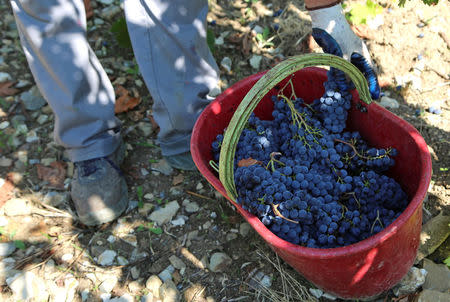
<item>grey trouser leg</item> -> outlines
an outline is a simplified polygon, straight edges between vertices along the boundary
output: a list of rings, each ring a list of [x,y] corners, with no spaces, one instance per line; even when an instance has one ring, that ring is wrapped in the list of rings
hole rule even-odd
[[[70,159],[74,161],[79,161],[108,155],[112,153],[118,145],[120,137],[120,122],[114,115],[115,94],[112,86],[106,74],[88,43],[86,36],[86,19],[84,5],[82,0],[11,0],[12,6],[24,51],[36,83],[45,98],[55,113],[55,140],[67,149]]]
[[[197,118],[206,105],[211,101],[206,97],[210,90],[218,85],[219,74],[217,65],[206,43],[206,17],[208,10],[208,0],[125,0],[124,4],[126,18],[135,56],[146,84],[154,100],[153,111],[153,117],[160,127],[158,139],[163,155],[173,155],[189,151],[189,147],[191,132]]]

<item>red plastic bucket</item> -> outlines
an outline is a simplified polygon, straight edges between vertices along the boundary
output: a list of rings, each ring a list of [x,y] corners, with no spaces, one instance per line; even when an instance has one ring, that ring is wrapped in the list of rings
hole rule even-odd
[[[277,254],[296,270],[322,290],[345,299],[366,298],[380,294],[394,286],[408,271],[413,264],[417,253],[422,222],[422,203],[426,195],[431,177],[431,160],[426,143],[416,129],[408,123],[374,103],[367,105],[360,101],[357,91],[353,91],[353,104],[347,123],[349,129],[358,130],[369,143],[377,147],[394,147],[399,151],[395,166],[390,173],[401,185],[410,198],[410,203],[403,213],[390,225],[379,233],[367,239],[352,245],[330,249],[319,249],[302,247],[288,242],[278,237],[263,225],[257,217],[244,210],[228,196],[215,171],[210,167],[209,162],[212,158],[212,150],[211,145],[217,135],[223,133],[240,102],[251,88],[262,76],[264,72],[243,79],[226,90],[202,112],[194,127],[191,140],[191,150],[193,159],[199,170],[208,181],[236,207],[239,212]],[[326,79],[326,69],[311,67],[296,72],[292,79],[296,95],[311,103],[314,99],[321,97],[324,92],[323,83]],[[257,116],[264,119],[271,119],[272,103],[269,96],[277,93],[278,86],[283,87],[283,82],[274,88],[263,98],[254,111]],[[366,112],[357,109],[356,102],[366,107]]]

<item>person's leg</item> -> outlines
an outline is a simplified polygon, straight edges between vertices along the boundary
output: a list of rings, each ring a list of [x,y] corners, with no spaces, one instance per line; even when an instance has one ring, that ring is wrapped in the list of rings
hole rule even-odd
[[[120,121],[114,116],[114,107],[115,97],[113,87],[101,65],[88,43],[86,35],[86,17],[82,0],[45,0],[39,1],[11,0],[12,6],[25,55],[37,85],[54,112],[55,116],[55,128],[54,133],[56,142],[65,147],[71,160],[75,162],[110,155],[120,143]]]
[[[128,201],[126,181],[117,166],[123,158],[123,148],[117,148],[120,144],[120,123],[114,114],[115,97],[113,88],[106,74],[88,43],[86,36],[86,19],[83,0],[44,0],[40,1],[22,0],[10,0],[24,51],[36,83],[55,114],[55,140],[67,149],[71,161],[75,162],[75,170],[71,193],[80,221],[89,226],[110,221],[125,211]]]
[[[161,147],[162,153],[166,158],[189,152],[190,139],[193,126],[200,113],[211,100],[207,93],[218,86],[219,74],[217,65],[208,47],[206,40],[206,17],[208,10],[207,0],[125,0],[124,5],[128,28],[135,56],[146,84],[154,100],[153,109],[153,117],[160,127],[158,142]]]

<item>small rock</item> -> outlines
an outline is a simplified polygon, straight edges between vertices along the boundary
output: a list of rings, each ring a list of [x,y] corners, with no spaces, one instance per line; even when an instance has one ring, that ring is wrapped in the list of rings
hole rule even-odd
[[[422,231],[420,236],[421,244],[420,244],[416,261],[417,262],[421,260],[435,251],[446,239],[450,234],[450,229],[448,226],[450,223],[450,216],[445,216],[441,213],[430,220],[422,227]]]
[[[333,301],[337,299],[338,298],[328,293],[325,293],[321,296],[323,297],[330,300],[334,300]]]
[[[228,57],[224,57],[221,61],[221,66],[226,70],[228,71],[226,72],[231,72],[232,66],[232,62],[230,58]]]
[[[43,114],[39,116],[37,120],[38,124],[42,125],[47,122],[49,118],[48,115],[45,115]]]
[[[309,292],[318,299],[320,299],[321,296],[322,298],[323,292],[323,291],[319,289],[311,288],[309,288]]]
[[[416,267],[413,266],[406,275],[394,289],[394,292],[396,296],[398,296],[415,292],[425,281],[425,278],[428,272],[424,269],[420,269]]]
[[[19,80],[17,84],[14,86],[17,88],[23,88],[31,84],[30,81],[26,80]]]
[[[159,277],[155,275],[153,275],[149,277],[146,282],[146,288],[150,291],[152,292],[155,297],[155,298],[159,298],[159,290],[163,283]]]
[[[424,260],[424,264],[423,268],[428,272],[425,282],[422,286],[423,289],[434,290],[450,294],[450,269],[446,265],[442,264],[437,264],[430,260],[426,258]]]
[[[140,302],[152,302],[157,298],[155,297],[154,297],[153,293],[149,292],[151,293],[149,293],[146,295],[142,296]]]
[[[27,200],[20,198],[12,198],[5,203],[3,207],[4,213],[7,216],[18,216],[27,215],[31,214],[31,206],[28,202]]]
[[[199,191],[203,189],[204,187],[202,183],[200,181],[196,186],[196,190]]]
[[[167,176],[171,175],[172,174],[174,170],[170,165],[165,159],[163,159],[159,161],[159,162],[151,164],[151,170],[162,173],[163,174]]]
[[[212,223],[211,221],[206,221],[203,225],[203,227],[202,225],[203,230],[207,230],[211,227]]]
[[[142,176],[144,176],[144,177],[150,174],[148,170],[144,168],[141,168],[140,171]]]
[[[9,121],[2,121],[4,122],[0,123],[0,130],[3,130],[9,127],[10,124]]]
[[[140,275],[140,272],[139,267],[138,269],[135,265],[134,267],[132,267],[130,271],[131,273],[132,278],[136,280],[137,279],[138,279]]]
[[[210,217],[210,218],[214,219],[217,218],[217,213],[215,212],[211,212]]]
[[[128,287],[130,291],[130,292],[134,293],[138,293],[141,289],[141,284],[137,281],[131,281],[128,285]]]
[[[258,55],[253,55],[250,59],[249,61],[252,68],[257,70],[258,69],[260,68],[261,60],[262,60],[262,56]]]
[[[450,301],[450,294],[446,293],[444,293],[432,290],[424,289],[419,295],[416,301],[419,302],[446,302]]]
[[[270,288],[272,284],[272,282],[271,277],[265,274],[261,271],[259,271],[251,277],[249,284],[250,287],[254,289],[266,288]]]
[[[107,266],[112,265],[117,254],[115,251],[111,250],[105,250],[103,253],[98,256],[97,263],[102,266]]]
[[[3,82],[12,80],[12,79],[11,75],[5,72],[0,72],[0,83]]]
[[[398,101],[392,98],[386,96],[382,96],[379,105],[384,107],[387,108],[392,108],[394,109],[399,108],[399,104]]]
[[[109,5],[113,3],[115,1],[113,0],[99,0],[99,2],[105,5]]]
[[[163,285],[160,287],[159,292],[160,297],[163,302],[177,302],[181,300],[181,296],[175,284],[172,280],[166,280]]]
[[[111,292],[117,283],[118,282],[118,278],[115,276],[109,276],[103,280],[99,287],[100,292],[102,293],[106,293],[106,294]]]
[[[73,258],[73,254],[69,253],[67,253],[61,256],[61,260],[64,262],[68,262]]]
[[[102,9],[100,13],[100,17],[104,18],[105,19],[111,19],[115,16],[121,12],[121,8],[119,6],[115,6],[115,5],[113,6],[109,6]]]
[[[171,264],[172,264],[174,268],[180,270],[184,268],[186,268],[186,264],[179,258],[175,255],[173,255],[169,257],[169,260]]]
[[[102,19],[98,18],[94,18],[94,24],[97,25],[102,25],[106,22]]]
[[[250,232],[252,228],[250,224],[245,222],[243,223],[241,223],[239,228],[239,232],[241,236],[246,237]]]
[[[153,131],[153,127],[152,127],[151,123],[145,122],[139,122],[137,126],[137,127],[140,131],[144,137],[147,137],[151,135]]]
[[[107,300],[109,301],[107,302],[133,302],[135,301],[134,298],[132,298],[134,297],[127,293],[119,297],[115,297]]]
[[[175,269],[172,265],[170,265],[165,269],[157,276],[164,282],[172,279],[172,274],[174,273]]]
[[[264,30],[261,26],[257,25],[255,25],[255,28],[254,26],[253,31],[257,34],[262,34]]]
[[[143,203],[143,207],[138,209],[139,214],[144,215],[142,216],[147,216],[147,215],[154,207],[154,205],[150,203]]]
[[[26,151],[18,151],[17,154],[18,160],[23,163],[27,163],[28,159],[28,152]]]
[[[188,217],[183,215],[180,215],[176,217],[177,218],[173,220],[172,219],[171,224],[175,226],[180,226],[185,225],[185,224],[188,219]]]
[[[12,165],[13,161],[12,159],[7,158],[3,156],[3,157],[0,158],[0,167],[8,167]]]
[[[200,209],[199,205],[195,202],[192,202],[188,203],[185,207],[186,212],[190,213],[194,213],[199,211]]]
[[[8,224],[8,220],[5,216],[1,215],[0,216],[0,227],[4,227]],[[0,177],[0,183],[2,182],[2,180]],[[0,189],[2,186],[2,184],[1,184],[0,185]]]
[[[121,256],[117,256],[117,262],[118,264],[123,266],[124,265],[128,265],[129,262],[128,261],[125,257]]]
[[[224,253],[218,252],[219,253],[214,253],[211,257],[209,265],[209,269],[213,272],[221,272],[227,269],[231,265],[232,261],[232,260],[228,255]]]
[[[151,200],[155,197],[154,196],[152,193],[148,193],[143,196],[145,198],[143,199]]]
[[[7,257],[13,253],[16,249],[14,242],[2,242],[4,243],[0,243],[0,257]]]
[[[34,299],[47,300],[48,294],[45,287],[45,282],[41,278],[36,276],[33,272],[27,271],[28,272],[18,274],[13,277],[7,279],[6,282],[13,292],[16,299],[21,300],[28,301]]]
[[[110,243],[114,243],[115,242],[117,238],[113,235],[109,235],[107,239],[108,242]]]
[[[228,233],[226,236],[226,241],[231,241],[237,238],[239,236],[235,233]]]
[[[21,99],[24,105],[27,110],[34,111],[39,109],[45,105],[46,105],[46,101],[45,100],[40,93],[37,87],[38,86],[34,86],[28,91],[24,92],[20,95],[20,99]]]
[[[169,203],[164,207],[157,210],[156,210],[150,214],[149,219],[161,225],[170,221],[174,216],[180,207],[177,201],[173,201]]]
[[[183,293],[185,302],[186,301],[199,302],[205,302],[205,299],[206,287],[203,286],[197,283],[194,283],[188,288]]]
[[[60,205],[68,203],[70,198],[69,194],[65,192],[61,192],[51,191],[44,196],[43,203],[51,206],[56,207],[60,206]]]

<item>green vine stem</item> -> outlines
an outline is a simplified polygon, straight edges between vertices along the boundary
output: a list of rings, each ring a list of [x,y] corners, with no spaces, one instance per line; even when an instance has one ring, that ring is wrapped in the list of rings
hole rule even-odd
[[[354,84],[359,94],[360,99],[370,105],[371,99],[366,79],[363,74],[351,63],[339,57],[328,54],[304,54],[306,55],[295,56],[285,60],[277,65],[260,78],[248,92],[236,110],[225,132],[220,155],[219,166],[219,177],[226,190],[229,197],[235,201],[237,194],[234,181],[234,158],[237,144],[241,134],[251,114],[263,97],[276,85],[284,79],[297,71],[306,67],[322,65],[334,67],[346,73],[350,78]]]

